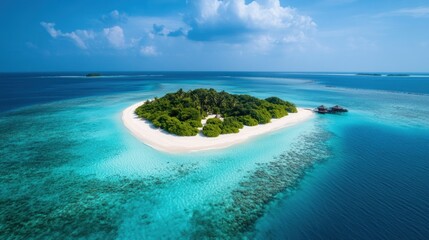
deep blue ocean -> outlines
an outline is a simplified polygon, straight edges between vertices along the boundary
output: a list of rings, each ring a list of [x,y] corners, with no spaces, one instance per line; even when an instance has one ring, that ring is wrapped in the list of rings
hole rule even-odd
[[[0,239],[63,239],[72,238],[95,239],[374,239],[429,239],[429,74],[408,73],[404,75],[365,75],[353,73],[210,72],[106,72],[102,77],[86,78],[84,73],[0,73]],[[248,94],[262,98],[277,96],[295,103],[300,107],[313,108],[322,104],[330,106],[338,104],[349,108],[349,113],[338,115],[317,115],[307,122],[253,139],[245,143],[221,150],[182,154],[167,154],[156,151],[133,137],[121,123],[121,111],[133,103],[181,89],[188,90],[198,88],[213,88],[236,94]]]

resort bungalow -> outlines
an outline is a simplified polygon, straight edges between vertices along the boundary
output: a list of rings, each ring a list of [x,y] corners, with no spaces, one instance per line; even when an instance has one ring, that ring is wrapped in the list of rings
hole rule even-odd
[[[327,108],[323,105],[322,105],[318,107],[314,110],[319,113],[324,114],[329,112],[328,109],[329,108]]]
[[[348,112],[348,110],[347,109],[342,107],[338,105],[336,105],[330,108],[328,108],[323,105],[322,105],[313,110],[316,112],[322,114],[328,113],[331,114],[337,113]]]
[[[348,110],[338,105],[335,106],[330,109],[332,113],[343,112],[348,112]]]

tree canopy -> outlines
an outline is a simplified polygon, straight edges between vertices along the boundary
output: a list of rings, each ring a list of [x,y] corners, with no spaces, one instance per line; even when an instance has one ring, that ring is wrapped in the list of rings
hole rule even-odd
[[[205,136],[212,137],[216,137],[222,134],[238,133],[243,126],[252,126],[269,123],[272,118],[281,118],[292,112],[297,112],[296,106],[292,103],[283,100],[277,97],[270,97],[264,100],[247,95],[238,95],[226,93],[225,91],[218,92],[213,89],[199,89],[191,90],[186,92],[181,89],[174,93],[169,93],[160,98],[156,98],[151,101],[147,101],[136,109],[135,112],[139,117],[149,120],[154,126],[162,129],[172,134],[180,136],[195,136],[199,132],[198,128],[202,127],[201,120],[211,114],[218,114],[223,117],[223,121],[217,118],[208,119],[202,131]]]

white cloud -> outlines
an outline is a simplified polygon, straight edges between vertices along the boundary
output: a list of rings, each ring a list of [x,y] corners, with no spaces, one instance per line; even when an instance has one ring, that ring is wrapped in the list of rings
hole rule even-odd
[[[65,33],[55,28],[55,24],[43,22],[41,24],[52,38],[67,38],[71,40],[79,47],[83,49],[99,49],[114,48],[122,51],[137,52],[145,56],[158,56],[162,52],[170,53],[166,49],[178,42],[188,42],[193,46],[198,48],[204,45],[210,45],[209,41],[216,41],[238,51],[267,51],[276,45],[296,45],[303,44],[309,39],[308,34],[316,25],[310,17],[300,14],[296,9],[282,6],[279,0],[196,0],[189,4],[193,7],[188,14],[183,15],[158,17],[138,16],[129,16],[117,10],[112,11],[101,17],[100,23],[104,25],[95,32],[87,30],[77,30]]]
[[[120,14],[118,10],[112,10],[114,11],[110,12],[110,16],[113,18],[117,18],[121,15]]]
[[[181,31],[185,34],[189,28],[182,20],[181,18],[175,17],[158,17],[136,16],[129,16],[127,22],[124,27],[127,31],[127,33],[138,34],[154,35],[167,36],[171,33],[175,33],[177,31]]]
[[[106,38],[111,45],[116,48],[126,48],[124,33],[122,28],[118,26],[116,26],[109,28],[105,28],[103,29],[103,33]]]
[[[401,9],[400,10],[393,12],[399,15],[409,16],[414,17],[422,17],[429,16],[429,7],[419,7],[415,8]]]
[[[186,31],[183,27],[177,28],[179,29],[173,29],[175,30],[170,29],[164,25],[153,24],[153,29],[151,33],[154,35],[163,36],[173,37],[177,37],[186,36],[187,32]]]
[[[153,46],[142,46],[140,49],[140,53],[145,56],[157,56],[158,54],[158,53],[155,47]]]
[[[187,17],[187,21],[192,29],[188,33],[188,37],[193,40],[202,41],[211,41],[240,42],[246,40],[258,38],[271,39],[270,42],[283,42],[282,39],[291,38],[299,39],[293,35],[298,34],[298,36],[303,35],[305,31],[315,28],[316,24],[309,16],[299,14],[296,9],[281,6],[280,0],[256,0],[248,3],[244,0],[199,0],[194,4],[195,10],[191,15]]]
[[[112,25],[120,23],[126,23],[128,19],[128,15],[115,9],[109,13],[101,16],[100,21],[106,24]]]
[[[51,37],[55,38],[59,37],[58,36],[61,32],[62,31],[58,31],[53,27],[55,27],[55,23],[50,23],[42,22],[40,23],[51,36]]]
[[[414,8],[406,8],[400,9],[393,11],[381,13],[376,16],[377,17],[383,17],[402,16],[418,18],[425,17],[429,17],[429,7],[416,7]]]
[[[67,37],[73,40],[77,46],[83,49],[87,49],[87,45],[85,43],[75,32],[70,32],[72,33],[66,33],[62,36]]]
[[[85,41],[89,39],[94,39],[95,35],[94,32],[87,30],[78,30],[67,33],[64,33],[60,30],[55,29],[55,23],[40,22],[42,23],[40,23],[50,35],[53,38],[58,38],[60,37],[67,38],[73,41],[79,48],[83,49],[87,49],[88,47]]]
[[[121,26],[115,25],[117,26],[107,27],[102,29],[97,32],[90,30],[74,30],[74,31],[65,33],[60,30],[55,28],[55,23],[41,22],[41,25],[48,33],[53,39],[66,38],[72,40],[79,48],[84,49],[89,49],[91,46],[91,49],[104,48],[108,45],[108,47],[119,49],[129,49],[138,46],[140,41],[142,38],[138,36],[131,36],[127,39],[124,32],[125,32]],[[138,48],[135,49],[138,51]]]

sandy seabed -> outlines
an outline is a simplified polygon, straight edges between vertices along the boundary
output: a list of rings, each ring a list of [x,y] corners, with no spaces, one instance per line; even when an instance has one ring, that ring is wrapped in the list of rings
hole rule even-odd
[[[246,141],[252,138],[260,135],[278,130],[283,128],[292,126],[310,119],[314,114],[311,110],[299,108],[297,113],[289,113],[289,115],[279,119],[272,119],[270,123],[251,127],[247,126],[240,130],[240,132],[235,134],[226,134],[213,138],[205,137],[201,132],[196,136],[176,136],[160,129],[155,128],[149,121],[138,118],[136,114],[134,113],[136,108],[144,104],[144,101],[131,105],[122,112],[122,121],[132,134],[144,143],[149,146],[160,151],[171,153],[182,153],[218,149],[229,147]]]

